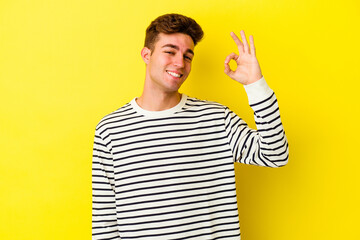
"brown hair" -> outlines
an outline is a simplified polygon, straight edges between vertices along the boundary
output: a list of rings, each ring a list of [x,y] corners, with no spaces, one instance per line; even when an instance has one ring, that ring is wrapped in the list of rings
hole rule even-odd
[[[157,40],[159,33],[171,34],[174,33],[182,33],[190,36],[192,39],[195,45],[202,39],[204,34],[202,29],[198,23],[194,19],[178,14],[167,14],[160,16],[153,20],[146,30],[145,42],[144,46],[149,48],[152,52],[154,50],[154,46]]]

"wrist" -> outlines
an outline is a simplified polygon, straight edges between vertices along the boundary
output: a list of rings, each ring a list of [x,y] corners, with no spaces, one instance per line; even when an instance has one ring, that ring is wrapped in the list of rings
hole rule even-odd
[[[246,83],[242,84],[245,85],[249,85],[254,83],[262,79],[263,77],[263,75],[259,74],[261,75],[259,75],[256,77],[250,80]]]
[[[270,96],[273,92],[268,85],[265,80],[264,77],[261,77],[260,79],[252,83],[245,85],[243,85],[248,97],[249,103],[250,104],[256,103],[263,100]]]

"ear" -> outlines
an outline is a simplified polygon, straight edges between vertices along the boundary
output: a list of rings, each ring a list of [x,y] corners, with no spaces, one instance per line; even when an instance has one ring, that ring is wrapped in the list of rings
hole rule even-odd
[[[141,54],[143,61],[146,63],[144,64],[148,64],[150,59],[151,54],[151,50],[149,48],[145,47],[141,50]]]

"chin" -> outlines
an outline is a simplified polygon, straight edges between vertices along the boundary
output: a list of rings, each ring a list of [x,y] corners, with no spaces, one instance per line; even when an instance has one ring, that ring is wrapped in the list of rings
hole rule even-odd
[[[183,82],[183,80],[179,80],[181,81],[174,81],[168,82],[167,86],[166,87],[170,90],[174,92],[179,90],[178,89],[182,86]]]

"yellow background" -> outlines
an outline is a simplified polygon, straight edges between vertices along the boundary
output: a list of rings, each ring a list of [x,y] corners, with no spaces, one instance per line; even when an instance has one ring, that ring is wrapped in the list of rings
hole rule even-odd
[[[244,29],[247,35],[253,34],[258,58],[265,78],[278,97],[283,122],[290,145],[290,163],[279,170],[236,164],[238,198],[242,240],[353,239],[360,239],[359,228],[359,119],[359,29],[360,3],[354,0],[329,1],[313,0],[266,0],[202,1],[186,0],[178,1],[64,0],[60,1],[20,0],[1,0],[0,5],[0,189],[0,239],[91,239],[91,161],[94,130],[100,118],[140,95],[143,84],[145,66],[140,56],[145,30],[151,20],[164,13],[175,12],[193,17],[204,28],[205,37],[196,48],[192,73],[181,90],[191,96],[217,101],[230,107],[248,122],[251,127],[255,126],[243,87],[223,74],[223,63],[226,55],[237,50],[229,34]]]

